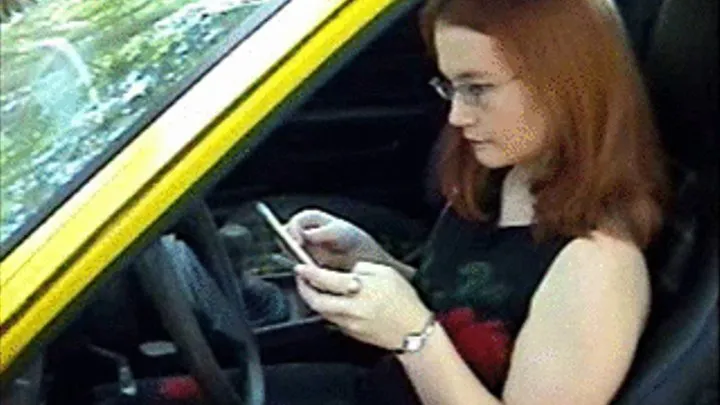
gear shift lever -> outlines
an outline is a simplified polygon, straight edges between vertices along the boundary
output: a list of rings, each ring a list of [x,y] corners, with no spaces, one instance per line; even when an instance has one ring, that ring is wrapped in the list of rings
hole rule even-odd
[[[251,233],[246,227],[235,223],[228,223],[219,230],[222,239],[232,263],[236,271],[237,276],[242,278],[242,292],[248,316],[248,320],[253,327],[258,327],[285,321],[289,318],[289,308],[286,297],[279,287],[258,277],[245,272],[237,265],[250,250],[253,240]]]

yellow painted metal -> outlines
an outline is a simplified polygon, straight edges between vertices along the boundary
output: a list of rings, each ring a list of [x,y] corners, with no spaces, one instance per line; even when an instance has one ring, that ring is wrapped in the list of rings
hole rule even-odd
[[[5,325],[9,318],[44,284],[50,282],[72,255],[81,250],[96,232],[129,201],[134,201],[143,186],[147,184],[171,162],[180,159],[183,152],[219,115],[223,113],[261,77],[305,37],[347,1],[330,0],[319,3],[314,0],[295,0],[207,74],[133,142],[103,170],[93,178],[63,207],[0,264],[0,325]]]
[[[163,123],[150,126],[114,160],[0,265],[0,275],[9,275],[0,279],[0,321],[5,322],[33,296],[33,301],[0,337],[0,371],[5,371],[7,367],[47,325],[146,229],[235,145],[320,66],[363,27],[398,0],[354,0],[337,3],[337,12],[322,26],[237,107],[204,133],[201,140],[184,151],[182,158],[158,163],[167,156],[162,153],[169,147],[157,139],[172,142],[166,132],[182,129],[163,117],[173,113],[173,105],[159,121]],[[202,98],[193,100],[193,92],[189,91],[179,102],[202,103]],[[116,195],[126,189],[139,191],[129,198],[120,198]],[[156,175],[146,182],[148,167],[158,167]],[[208,117],[189,117],[201,122]]]

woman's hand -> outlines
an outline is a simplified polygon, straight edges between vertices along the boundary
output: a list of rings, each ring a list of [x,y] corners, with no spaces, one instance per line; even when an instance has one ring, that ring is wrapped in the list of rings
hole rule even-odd
[[[355,265],[350,273],[339,272],[311,266],[301,265],[296,267],[298,291],[307,305],[329,321],[337,325],[342,332],[360,341],[390,350],[401,348],[405,335],[421,331],[431,313],[421,301],[413,287],[394,268],[374,263],[360,262]]]
[[[319,265],[337,269],[350,270],[360,261],[370,261],[378,263],[392,263],[394,259],[366,232],[354,224],[319,210],[303,210],[292,217],[285,226],[292,237],[306,249]]]

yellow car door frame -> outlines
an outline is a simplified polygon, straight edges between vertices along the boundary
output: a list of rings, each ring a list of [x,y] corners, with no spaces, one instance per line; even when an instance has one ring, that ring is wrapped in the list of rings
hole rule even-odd
[[[181,205],[184,200],[200,193],[224,168],[239,160],[261,133],[266,133],[303,94],[338,65],[336,58],[345,57],[377,28],[416,3],[408,0],[291,0],[241,44],[227,54],[75,193],[0,261],[0,371],[5,377],[11,367],[56,328],[92,285],[126,261],[148,238],[157,237],[162,219]]]

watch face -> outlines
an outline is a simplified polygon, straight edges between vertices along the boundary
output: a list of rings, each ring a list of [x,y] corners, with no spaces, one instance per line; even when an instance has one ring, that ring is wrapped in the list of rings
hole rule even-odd
[[[406,338],[405,345],[405,350],[410,352],[414,352],[419,350],[422,347],[423,343],[423,338],[419,336],[409,336]]]

